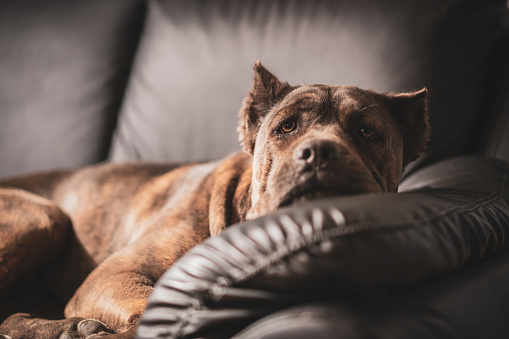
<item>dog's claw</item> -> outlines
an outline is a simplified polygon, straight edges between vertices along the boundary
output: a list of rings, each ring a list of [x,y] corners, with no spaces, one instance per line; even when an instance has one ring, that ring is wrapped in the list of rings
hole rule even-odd
[[[85,319],[70,327],[58,338],[61,339],[90,338],[95,338],[105,336],[113,333],[113,331],[103,323],[97,320],[89,319]]]
[[[114,332],[110,329],[103,323],[99,321],[95,320],[85,319],[87,320],[82,320],[78,325],[79,332],[80,332],[87,337],[93,334],[99,334],[104,332],[108,333],[112,333]]]

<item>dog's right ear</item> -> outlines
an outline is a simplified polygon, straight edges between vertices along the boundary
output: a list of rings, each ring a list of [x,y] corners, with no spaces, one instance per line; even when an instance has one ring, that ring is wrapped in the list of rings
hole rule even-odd
[[[253,155],[256,136],[261,122],[275,104],[292,89],[287,82],[282,82],[275,76],[262,66],[261,61],[257,61],[254,66],[255,73],[253,86],[244,100],[241,108],[239,112],[240,121],[238,127],[239,139],[244,150]]]

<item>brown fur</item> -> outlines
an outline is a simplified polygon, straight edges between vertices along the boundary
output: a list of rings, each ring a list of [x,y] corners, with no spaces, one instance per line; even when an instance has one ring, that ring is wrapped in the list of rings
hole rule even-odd
[[[319,197],[370,192],[394,192],[404,167],[423,152],[428,136],[426,90],[403,94],[380,94],[354,87],[313,85],[292,86],[280,81],[257,62],[254,83],[240,110],[239,135],[244,151],[217,162],[176,166],[156,164],[103,164],[72,171],[64,171],[26,176],[2,182],[0,190],[0,296],[5,302],[0,305],[0,316],[13,314],[0,325],[0,332],[15,337],[87,337],[95,333],[115,332],[117,337],[132,337],[154,283],[174,262],[191,248],[235,222],[256,218],[279,208]],[[33,310],[33,304],[22,302],[29,293],[54,300],[56,309],[65,304],[65,320],[50,320],[13,312]],[[51,318],[49,310],[43,317]]]

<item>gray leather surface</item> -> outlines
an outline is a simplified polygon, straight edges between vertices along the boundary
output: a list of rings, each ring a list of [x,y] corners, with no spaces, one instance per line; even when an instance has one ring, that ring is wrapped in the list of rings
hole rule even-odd
[[[258,59],[279,77],[292,83],[318,83],[359,86],[380,91],[406,91],[428,86],[433,133],[429,151],[422,163],[430,162],[461,152],[475,123],[475,116],[480,110],[487,86],[486,79],[490,65],[488,58],[502,16],[506,11],[506,0],[445,0],[424,2],[415,0],[370,1],[366,0],[274,1],[189,1],[159,0],[151,2],[146,28],[110,157],[115,160],[136,159],[160,159],[185,160],[221,157],[239,148],[235,131],[237,122],[236,115],[242,100],[252,83],[252,65]]]
[[[104,159],[107,153],[129,70],[144,16],[144,2],[133,0],[98,0],[78,1],[56,0],[22,0],[18,1],[0,0],[0,177],[50,168],[79,166]]]
[[[494,159],[482,158],[478,156],[460,156],[435,164],[426,167],[417,171],[402,181],[401,181],[397,192],[403,192],[434,189],[453,189],[471,191],[477,191],[496,192],[500,190],[500,184],[509,184],[509,171],[508,162],[500,161]]]

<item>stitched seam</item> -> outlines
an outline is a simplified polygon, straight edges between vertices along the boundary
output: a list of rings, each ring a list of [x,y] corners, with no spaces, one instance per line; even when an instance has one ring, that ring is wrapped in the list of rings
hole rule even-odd
[[[189,324],[189,320],[192,312],[203,309],[205,305],[204,300],[212,294],[211,289],[215,287],[227,287],[246,280],[271,266],[282,259],[300,251],[310,245],[313,245],[325,239],[332,240],[341,235],[365,232],[373,231],[378,232],[383,232],[397,230],[422,228],[426,224],[431,221],[457,211],[472,212],[498,199],[501,195],[497,193],[492,193],[468,204],[447,209],[435,215],[420,219],[414,219],[415,222],[407,222],[401,223],[401,226],[395,228],[393,223],[383,225],[379,228],[374,229],[370,227],[372,223],[368,222],[358,222],[339,228],[340,224],[336,225],[336,228],[324,230],[317,234],[310,236],[302,236],[300,241],[293,241],[281,249],[268,255],[254,263],[244,266],[242,272],[237,269],[228,271],[227,275],[218,276],[215,281],[210,283],[210,287],[202,292],[198,297],[192,297],[197,302],[192,307],[188,307],[184,316],[179,316],[180,319],[170,326],[177,329],[177,336],[174,338],[179,338],[182,333],[184,333],[183,328]],[[390,224],[392,228],[385,228]]]
[[[404,228],[408,227],[410,228],[423,227],[424,224],[434,220],[445,216],[451,213],[458,211],[471,212],[488,204],[496,200],[500,197],[500,194],[492,193],[489,195],[481,198],[470,204],[467,204],[463,206],[457,206],[449,208],[437,213],[436,215],[426,217],[421,219],[419,218],[415,218],[412,220],[422,225],[417,225],[416,227],[414,223],[407,221],[396,223],[395,222],[382,224],[378,222],[374,222],[380,226],[376,230],[377,232],[382,231],[388,231],[388,229],[383,229],[390,226],[390,230],[397,228]],[[358,225],[370,225],[371,227],[372,222],[360,221],[362,222],[353,223],[346,227],[354,227]],[[361,229],[361,231],[365,231],[365,229]],[[368,231],[373,229],[369,228]]]

